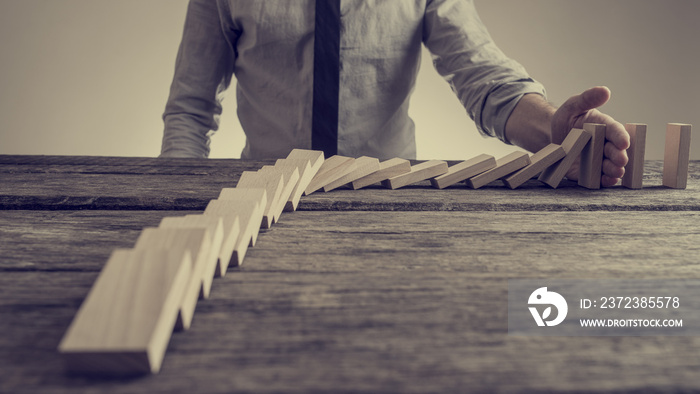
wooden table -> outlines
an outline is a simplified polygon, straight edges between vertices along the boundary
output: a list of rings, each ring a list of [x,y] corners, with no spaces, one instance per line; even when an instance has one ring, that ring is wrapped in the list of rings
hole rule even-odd
[[[0,392],[102,392],[147,392],[170,393],[253,391],[258,392],[431,392],[550,390],[611,391],[655,390],[659,391],[700,390],[700,337],[519,337],[507,335],[507,279],[525,278],[700,278],[700,163],[692,161],[687,191],[661,188],[660,162],[648,162],[644,190],[629,190],[617,187],[592,192],[569,183],[554,191],[534,181],[514,191],[495,183],[480,190],[456,188],[439,191],[424,184],[394,191],[377,188],[357,191],[341,190],[304,197],[298,212],[284,214],[279,224],[262,233],[242,266],[215,280],[210,299],[199,302],[191,330],[173,334],[160,374],[132,379],[105,379],[66,375],[56,347],[113,248],[132,246],[143,227],[157,225],[162,217],[200,212],[225,187],[233,187],[242,171],[260,168],[265,162],[88,157],[0,156]]]

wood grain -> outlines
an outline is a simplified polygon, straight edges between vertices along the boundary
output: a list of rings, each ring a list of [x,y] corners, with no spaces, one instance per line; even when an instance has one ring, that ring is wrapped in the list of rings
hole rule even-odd
[[[198,305],[197,322],[188,332],[173,335],[160,375],[147,379],[117,381],[67,376],[55,348],[99,272],[101,251],[92,248],[93,272],[37,271],[32,278],[26,272],[6,271],[0,276],[1,348],[9,355],[0,359],[0,389],[4,392],[191,392],[194,386],[203,391],[270,391],[287,392],[338,391],[339,381],[353,391],[403,392],[503,391],[693,391],[700,389],[696,376],[700,340],[694,337],[518,338],[506,335],[508,278],[698,278],[694,245],[700,243],[699,212],[481,212],[296,212],[263,235],[248,257],[249,263],[219,280],[211,298]],[[16,212],[0,212],[5,223],[13,223],[14,232],[36,235],[25,241],[30,249],[58,248],[67,224],[87,231],[84,241],[94,245],[109,239],[127,244],[121,227],[144,226],[155,221],[154,212],[124,212],[110,220],[114,227],[99,226],[94,212]],[[72,257],[64,252],[45,264],[70,265]],[[21,252],[21,244],[0,245],[10,257]],[[42,292],[26,284],[42,282]],[[548,247],[554,238],[558,248]]]

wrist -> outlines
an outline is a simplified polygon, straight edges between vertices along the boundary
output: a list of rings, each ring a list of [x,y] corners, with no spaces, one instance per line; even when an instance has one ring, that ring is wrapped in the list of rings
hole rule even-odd
[[[505,130],[505,135],[508,141],[515,145],[532,152],[538,151],[547,145],[552,141],[551,129],[552,119],[556,109],[540,95],[535,93],[531,93],[523,95],[507,120]]]

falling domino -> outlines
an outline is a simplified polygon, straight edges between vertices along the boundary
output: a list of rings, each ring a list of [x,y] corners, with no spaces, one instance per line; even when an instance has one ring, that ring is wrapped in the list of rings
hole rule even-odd
[[[144,228],[138,239],[134,249],[147,249],[152,248],[161,249],[165,248],[181,255],[188,252],[192,255],[192,266],[190,278],[181,301],[176,327],[179,330],[186,330],[190,327],[199,297],[208,298],[213,277],[204,273],[211,264],[210,256],[211,238],[207,229],[184,229]]]
[[[278,200],[273,211],[273,221],[278,222],[286,204],[299,180],[299,171],[296,166],[265,166],[259,170],[258,173],[267,175],[282,174],[283,176],[283,186]]]
[[[190,254],[171,253],[164,249],[150,248],[141,250],[118,249],[114,250],[72,322],[59,346],[59,351],[65,359],[68,371],[74,372],[118,376],[125,376],[159,372],[175,323],[183,294],[191,273],[192,264]]]
[[[279,205],[282,192],[284,188],[284,176],[280,173],[264,173],[244,171],[241,175],[236,188],[262,188],[267,190],[267,202],[263,209],[263,216],[262,227],[267,229],[271,227],[274,222],[276,211]]]
[[[448,172],[433,179],[431,181],[432,186],[439,189],[442,189],[460,182],[496,167],[496,159],[492,156],[483,154],[466,161],[459,163],[448,168]]]
[[[287,157],[287,159],[300,160],[309,160],[312,171],[314,173],[318,172],[324,161],[324,153],[321,151],[308,150],[300,149],[293,149]]]
[[[314,177],[318,167],[315,170],[311,165],[311,161],[307,159],[278,159],[275,164],[276,167],[281,166],[295,166],[299,172],[299,179],[286,202],[284,208],[284,212],[291,212],[296,211],[297,207],[305,189]]]
[[[448,166],[445,161],[437,160],[430,160],[411,167],[410,172],[387,179],[383,183],[384,186],[391,189],[397,189],[421,181],[429,179],[445,174],[448,170]]]
[[[545,147],[531,156],[531,164],[506,177],[503,181],[505,185],[512,189],[514,189],[520,186],[535,176],[539,174],[545,169],[567,156],[564,150],[559,144],[550,144]]]
[[[525,167],[530,164],[530,158],[527,153],[518,151],[509,154],[497,160],[496,161],[496,167],[466,180],[467,185],[473,189],[477,189],[494,181],[502,178]]]
[[[217,262],[214,268],[212,275],[217,277],[224,276],[229,263],[229,259],[222,259],[221,255],[224,239],[224,227],[222,218],[203,215],[191,215],[176,217],[166,217],[162,219],[158,227],[161,228],[207,228],[211,237],[211,244],[210,253],[212,253],[211,260]],[[238,219],[234,224],[234,228],[229,231],[236,234],[233,235],[238,236],[239,226]]]
[[[579,157],[583,149],[590,139],[591,135],[583,129],[572,129],[564,140],[561,145],[567,155],[557,163],[547,168],[543,171],[538,179],[551,187],[556,189],[566,174],[573,164]]]
[[[266,190],[258,188],[223,188],[219,195],[218,200],[235,200],[239,205],[224,204],[222,203],[209,204],[215,206],[221,206],[223,214],[230,211],[237,215],[242,214],[240,226],[242,232],[248,227],[248,223],[251,216],[255,216],[255,220],[252,220],[251,229],[255,231],[247,231],[251,234],[250,241],[250,246],[255,246],[260,227],[265,227],[261,224],[262,216],[258,222],[256,214],[262,215],[263,208],[267,206],[268,199]],[[254,205],[245,204],[242,202],[252,202]],[[255,211],[260,208],[260,212]]]
[[[367,186],[375,184],[396,176],[410,172],[411,168],[410,161],[399,158],[393,158],[379,163],[379,169],[375,172],[358,179],[350,183],[350,187],[354,190],[358,190]]]
[[[350,157],[335,155],[325,160],[317,173],[305,191],[304,195],[308,195],[322,188],[334,180],[347,169],[352,165],[355,159]]]
[[[337,179],[331,182],[322,188],[324,192],[330,191],[375,172],[381,167],[378,159],[365,156],[363,156],[356,159],[352,165]]]
[[[668,123],[667,127],[664,156],[663,181],[663,185],[670,188],[681,189],[685,189],[687,185],[687,181],[690,151],[691,133],[691,124]]]
[[[630,146],[627,150],[628,162],[625,168],[625,172],[622,181],[622,186],[632,189],[641,189],[643,186],[643,179],[645,155],[645,147],[647,124],[631,124],[624,125],[630,137]]]
[[[578,185],[590,189],[599,189],[601,184],[602,167],[606,130],[606,126],[602,124],[597,124],[585,123],[584,130],[592,136],[588,143],[583,149],[581,154],[579,176]]]

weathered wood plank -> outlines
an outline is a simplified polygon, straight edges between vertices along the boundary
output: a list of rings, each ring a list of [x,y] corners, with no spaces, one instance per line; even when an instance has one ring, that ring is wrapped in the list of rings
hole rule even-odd
[[[147,379],[119,381],[66,376],[55,348],[93,282],[98,272],[1,272],[0,281],[0,349],[8,356],[0,358],[0,392],[107,392],[278,391],[452,392],[456,391],[533,390],[557,391],[698,390],[700,339],[695,337],[524,338],[507,336],[507,279],[530,277],[567,278],[698,278],[699,212],[298,212],[288,215],[272,230],[262,235],[243,266],[218,281],[210,299],[200,303],[191,331],[173,335],[160,375]],[[2,222],[22,221],[0,235],[3,241],[10,232],[25,243],[0,246],[3,258],[21,249],[37,248],[55,258],[46,265],[63,265],[71,258],[46,245],[80,232],[91,249],[83,255],[93,260],[138,224],[154,222],[161,212],[133,212],[121,222],[114,212],[35,212],[27,214],[1,211]],[[112,227],[98,225],[99,214],[115,215]]]
[[[644,190],[628,190],[620,186],[593,191],[578,187],[575,182],[564,181],[559,189],[552,190],[533,179],[513,192],[497,182],[477,190],[456,186],[447,190],[434,190],[427,181],[401,190],[388,191],[375,186],[358,191],[338,190],[325,194],[316,193],[302,198],[299,210],[367,210],[380,211],[447,210],[451,211],[470,210],[560,210],[700,210],[700,162],[691,162],[691,175],[686,190],[669,190],[661,186],[661,162],[650,162],[647,166]],[[222,188],[235,186],[240,174],[225,176],[169,175],[136,175],[114,174],[108,175],[71,173],[61,174],[18,174],[0,173],[0,209],[49,209],[54,210],[93,209],[148,210],[203,210],[209,201],[217,196]]]

